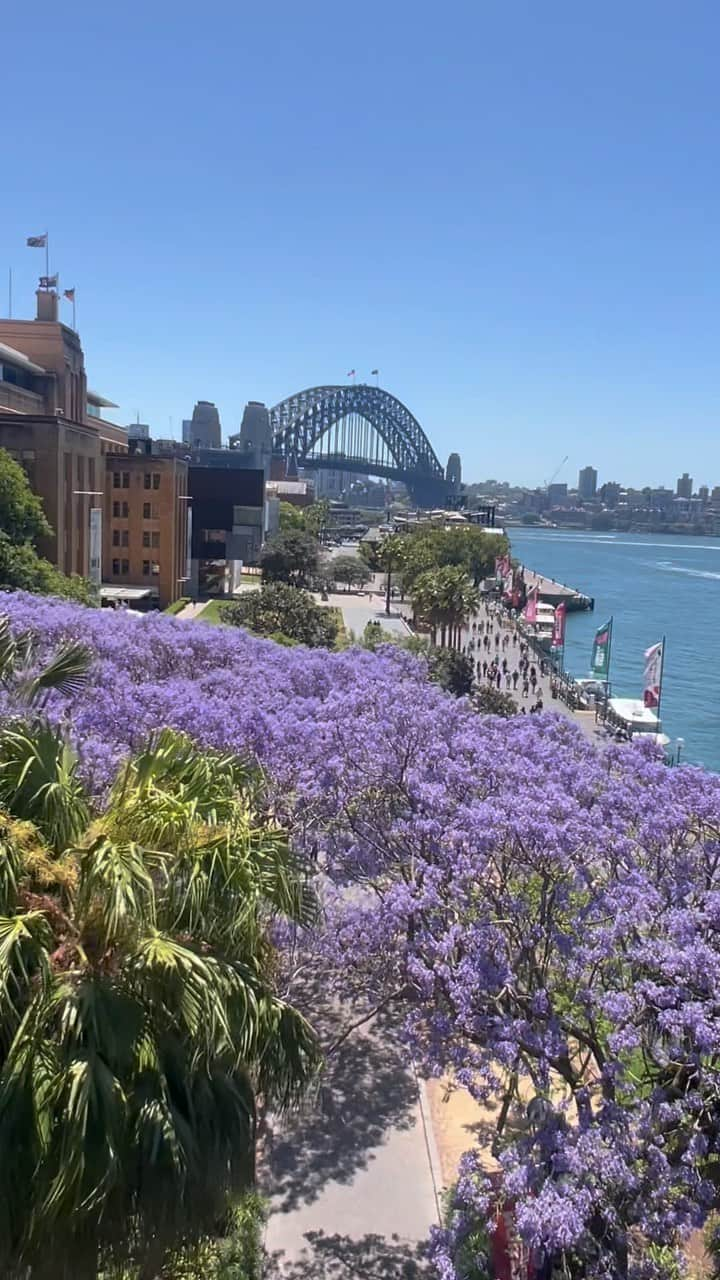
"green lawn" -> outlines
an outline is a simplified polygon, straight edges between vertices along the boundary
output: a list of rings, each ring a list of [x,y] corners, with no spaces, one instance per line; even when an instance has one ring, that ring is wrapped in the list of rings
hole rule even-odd
[[[168,606],[163,612],[168,615],[174,615],[178,613],[190,602],[189,597],[181,597]]]
[[[196,620],[207,623],[218,625],[225,625],[224,621],[222,616],[228,602],[218,599],[212,599],[208,603],[196,617]]]

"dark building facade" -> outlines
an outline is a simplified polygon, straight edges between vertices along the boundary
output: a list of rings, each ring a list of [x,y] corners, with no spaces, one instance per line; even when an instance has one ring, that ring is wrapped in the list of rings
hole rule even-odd
[[[265,476],[262,469],[239,466],[193,465],[188,469],[188,486],[192,509],[191,557],[191,595],[196,596],[228,594],[237,587],[241,565],[257,565],[263,540],[266,507],[264,493]]]

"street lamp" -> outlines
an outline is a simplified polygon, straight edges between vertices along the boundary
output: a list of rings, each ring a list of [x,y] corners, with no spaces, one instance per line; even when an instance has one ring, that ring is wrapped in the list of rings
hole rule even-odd
[[[683,737],[678,737],[676,741],[676,764],[680,764],[681,753],[685,746],[685,741]]]

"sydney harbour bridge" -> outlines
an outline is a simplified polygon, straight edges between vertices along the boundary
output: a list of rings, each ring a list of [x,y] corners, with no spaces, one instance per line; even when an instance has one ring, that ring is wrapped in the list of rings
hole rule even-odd
[[[381,387],[367,384],[321,386],[307,389],[287,398],[269,410],[269,427],[272,434],[272,454],[290,463],[311,469],[329,469],[402,481],[417,505],[429,507],[445,504],[452,493],[459,490],[459,474],[446,473],[419,422],[402,402]]]

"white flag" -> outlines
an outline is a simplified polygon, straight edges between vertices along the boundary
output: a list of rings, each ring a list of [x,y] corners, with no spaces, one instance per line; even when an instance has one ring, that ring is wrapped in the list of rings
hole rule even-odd
[[[643,700],[646,707],[653,708],[659,706],[663,659],[664,642],[658,642],[645,651],[644,658],[644,687]]]

